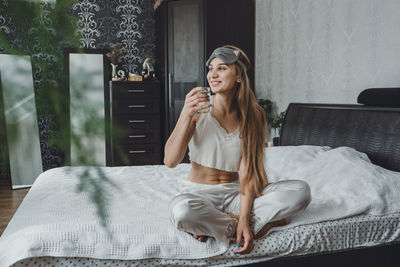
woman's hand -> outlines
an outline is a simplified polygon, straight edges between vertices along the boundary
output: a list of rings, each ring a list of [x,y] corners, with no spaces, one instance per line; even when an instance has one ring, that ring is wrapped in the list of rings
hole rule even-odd
[[[242,253],[246,254],[251,252],[253,250],[254,246],[254,239],[252,231],[250,230],[249,221],[250,220],[243,219],[239,219],[239,222],[238,222],[236,234],[237,234],[237,244],[240,244],[241,246],[240,248],[235,250],[234,252],[238,253]]]
[[[191,117],[197,113],[200,110],[208,108],[208,101],[206,92],[203,87],[195,87],[186,95],[185,102],[184,106],[181,112],[182,115],[186,115]],[[201,102],[207,102],[207,105],[197,105]]]

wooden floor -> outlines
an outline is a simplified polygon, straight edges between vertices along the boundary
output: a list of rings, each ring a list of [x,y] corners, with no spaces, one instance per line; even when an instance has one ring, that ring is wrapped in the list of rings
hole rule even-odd
[[[0,177],[0,235],[2,234],[13,215],[29,190],[29,188],[20,189],[14,190],[11,189],[11,185],[2,178],[4,177]]]

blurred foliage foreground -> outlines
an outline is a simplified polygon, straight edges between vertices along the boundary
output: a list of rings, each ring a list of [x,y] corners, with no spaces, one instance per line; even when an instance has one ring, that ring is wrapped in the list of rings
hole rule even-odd
[[[44,1],[4,0],[0,2],[0,52],[5,54],[26,55],[31,56],[36,105],[38,116],[50,117],[56,125],[57,131],[51,131],[47,141],[46,146],[60,150],[67,154],[71,146],[79,147],[79,139],[70,131],[69,118],[69,111],[70,96],[65,87],[65,83],[69,77],[65,77],[63,53],[64,48],[79,48],[80,41],[76,33],[79,24],[77,18],[72,15],[71,8],[76,1],[70,0]],[[78,191],[88,194],[95,205],[102,225],[107,228],[106,200],[107,198],[103,183],[113,184],[106,176],[102,168],[91,166],[91,154],[80,150],[80,154],[86,156],[80,158],[81,164],[89,167],[83,169],[79,177]],[[86,136],[96,135],[96,124],[98,128],[98,120],[94,119],[97,111],[90,110],[88,105],[88,110],[82,111],[87,119]],[[1,22],[11,22],[12,32],[2,25]],[[71,99],[70,100],[78,103],[79,99]],[[68,159],[63,164],[69,165]],[[14,139],[9,138],[9,142]]]

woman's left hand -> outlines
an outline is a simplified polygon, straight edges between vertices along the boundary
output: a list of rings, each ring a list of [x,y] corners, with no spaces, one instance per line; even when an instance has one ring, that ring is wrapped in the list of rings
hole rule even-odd
[[[237,234],[237,244],[240,244],[241,246],[240,248],[235,250],[234,252],[238,253],[242,253],[246,254],[251,252],[253,250],[254,246],[254,239],[252,231],[250,230],[249,221],[244,219],[239,219],[239,222],[238,222],[236,234]],[[243,245],[241,244],[244,243]]]

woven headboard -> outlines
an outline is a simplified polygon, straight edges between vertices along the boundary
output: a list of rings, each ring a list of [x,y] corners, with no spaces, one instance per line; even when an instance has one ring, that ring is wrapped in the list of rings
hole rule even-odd
[[[280,145],[284,146],[291,145],[311,145],[336,147],[345,146],[354,148],[359,151],[367,154],[373,163],[394,171],[400,171],[400,107],[389,108],[385,107],[372,107],[360,105],[313,104],[290,103],[282,127],[280,135]]]

